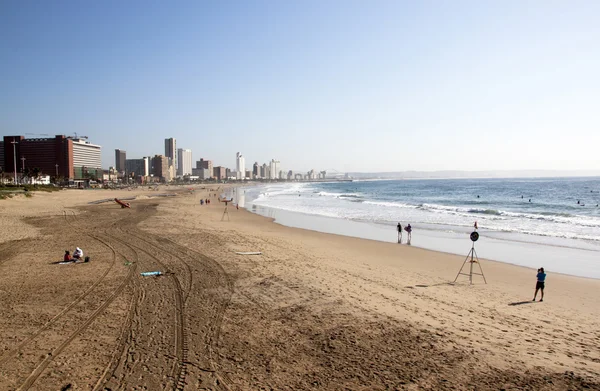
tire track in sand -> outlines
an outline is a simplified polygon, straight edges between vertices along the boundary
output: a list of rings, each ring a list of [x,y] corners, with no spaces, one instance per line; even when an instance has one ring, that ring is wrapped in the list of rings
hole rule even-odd
[[[116,255],[114,255],[112,261],[101,276],[87,289],[62,310],[33,333],[12,349],[3,355],[0,359],[0,364],[5,363],[50,327],[62,318],[86,297],[97,288],[99,284],[103,281],[116,264]],[[83,233],[87,236],[98,241],[110,249],[114,251],[107,243],[95,235],[87,233]],[[66,222],[73,228],[73,223],[69,221],[67,212],[63,210],[63,215]],[[71,217],[75,217],[74,211]]]

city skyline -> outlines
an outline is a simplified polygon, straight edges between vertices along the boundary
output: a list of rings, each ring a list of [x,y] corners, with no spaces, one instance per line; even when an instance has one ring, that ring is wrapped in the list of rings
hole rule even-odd
[[[332,1],[326,2],[254,2],[239,4],[213,4],[182,1],[177,8],[168,4],[102,3],[91,6],[75,2],[41,3],[34,8],[15,0],[1,3],[0,69],[4,82],[0,94],[0,135],[25,134],[84,134],[102,147],[102,162],[107,167],[119,147],[136,159],[162,150],[159,140],[172,134],[180,145],[227,167],[235,167],[235,151],[242,150],[254,161],[268,162],[275,156],[285,157],[286,165],[300,171],[334,169],[345,172],[551,169],[579,170],[600,169],[595,149],[600,142],[600,119],[595,113],[600,91],[600,55],[596,48],[600,35],[596,17],[600,12],[599,2],[583,1],[574,6],[566,3],[528,2],[466,2],[442,4],[379,1],[374,3]]]

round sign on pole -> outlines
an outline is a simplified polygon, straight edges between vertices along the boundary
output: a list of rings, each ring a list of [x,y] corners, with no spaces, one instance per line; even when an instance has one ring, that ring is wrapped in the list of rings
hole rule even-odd
[[[475,242],[479,239],[479,235],[478,232],[475,231],[470,234],[470,239],[474,242]]]

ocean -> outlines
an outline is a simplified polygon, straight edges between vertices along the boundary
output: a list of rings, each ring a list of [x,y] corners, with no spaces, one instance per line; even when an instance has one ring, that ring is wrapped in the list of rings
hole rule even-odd
[[[412,245],[460,254],[458,247],[441,244],[439,239],[417,241],[420,232],[426,236],[446,239],[467,237],[477,220],[482,243],[486,238],[495,243],[506,244],[523,243],[547,248],[541,254],[553,254],[547,247],[580,250],[575,256],[586,259],[584,270],[574,272],[563,266],[561,271],[570,274],[589,276],[591,263],[593,277],[599,278],[600,248],[600,178],[580,178],[456,179],[432,180],[371,180],[339,182],[275,183],[246,188],[242,202],[248,210],[278,219],[277,211],[336,220],[355,223],[363,223],[364,229],[391,232],[380,238],[367,235],[354,235],[379,240],[394,241],[395,226],[399,222],[404,226],[409,223],[414,228]],[[494,245],[496,254],[485,254],[486,258],[512,262],[506,251]],[[537,258],[535,264],[516,260],[511,263],[534,267],[541,262]],[[321,224],[315,223],[313,227],[302,227],[318,230]],[[329,229],[323,232],[345,233]],[[532,249],[530,245],[527,252],[531,258]]]

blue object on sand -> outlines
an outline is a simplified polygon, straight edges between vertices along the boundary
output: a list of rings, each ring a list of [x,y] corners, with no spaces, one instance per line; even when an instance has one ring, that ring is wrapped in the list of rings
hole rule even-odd
[[[162,272],[160,271],[154,271],[150,272],[145,272],[139,273],[143,276],[155,276],[162,275]]]

